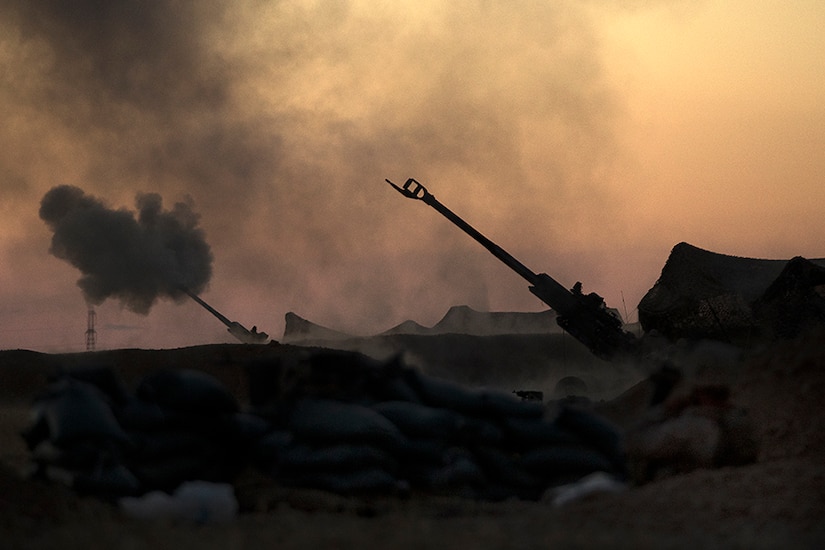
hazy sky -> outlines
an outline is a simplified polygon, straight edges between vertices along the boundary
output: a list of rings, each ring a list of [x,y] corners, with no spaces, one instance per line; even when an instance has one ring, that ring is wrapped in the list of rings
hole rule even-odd
[[[431,326],[454,304],[496,311],[544,310],[521,279],[429,207],[404,199],[383,182],[416,177],[447,206],[537,272],[546,272],[568,287],[579,280],[635,319],[635,306],[657,278],[671,248],[680,241],[724,253],[762,258],[825,257],[822,223],[825,206],[825,5],[821,1],[665,0],[291,1],[77,2],[0,0],[0,349],[84,350],[87,307],[77,268],[49,253],[53,232],[38,214],[42,198],[56,185],[76,186],[114,211],[138,212],[136,197],[157,193],[168,210],[187,204],[212,253],[211,278],[201,296],[228,317],[280,337],[288,310],[338,330],[371,335],[408,319]],[[125,347],[160,348],[233,341],[221,324],[193,302],[159,297],[144,316],[112,296],[97,306],[97,349]]]

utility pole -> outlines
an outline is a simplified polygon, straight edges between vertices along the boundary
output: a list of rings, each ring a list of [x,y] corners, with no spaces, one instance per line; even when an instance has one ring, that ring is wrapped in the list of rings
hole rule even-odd
[[[95,320],[96,314],[93,308],[89,305],[88,312],[87,320],[86,341],[86,351],[95,351],[96,339]]]

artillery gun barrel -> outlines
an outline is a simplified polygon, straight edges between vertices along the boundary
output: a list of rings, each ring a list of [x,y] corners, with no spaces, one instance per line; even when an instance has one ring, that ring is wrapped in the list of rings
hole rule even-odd
[[[230,320],[208,304],[198,296],[185,287],[180,287],[181,290],[222,322],[228,328],[228,332],[240,341],[247,344],[260,343],[265,343],[269,338],[268,334],[264,332],[257,332],[257,328],[253,326],[251,331],[247,329],[239,323]]]
[[[563,286],[547,274],[537,274],[481,233],[444,205],[420,183],[411,178],[401,187],[388,180],[384,180],[407,197],[423,201],[448,219],[473,238],[500,260],[531,284],[530,290],[557,312],[561,314],[572,314],[576,308],[576,304],[571,293]]]
[[[557,313],[557,323],[591,350],[597,356],[608,359],[620,354],[636,351],[638,343],[633,335],[624,331],[621,327],[621,320],[607,310],[601,297],[594,293],[584,296],[580,291],[578,282],[573,293],[544,272],[537,274],[482,234],[437,200],[424,186],[411,177],[401,187],[388,180],[384,180],[406,197],[423,201],[440,213],[477,241],[500,260],[530,283],[529,290]]]
[[[185,288],[181,288],[187,295],[217,318],[224,324],[228,327],[232,328],[232,321],[231,321],[200,298],[200,297]]]
[[[437,200],[435,196],[427,192],[422,199],[424,202],[432,207],[477,241],[495,256],[521,276],[532,285],[538,284],[539,276],[510,254],[481,233],[453,212],[447,207]]]

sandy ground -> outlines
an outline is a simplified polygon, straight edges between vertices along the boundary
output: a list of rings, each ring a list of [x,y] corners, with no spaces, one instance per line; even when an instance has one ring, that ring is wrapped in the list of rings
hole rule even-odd
[[[131,520],[103,502],[79,497],[63,487],[25,480],[19,474],[28,457],[19,433],[28,423],[28,404],[57,362],[77,359],[19,352],[0,352],[0,545],[4,548],[190,548],[205,549],[264,548],[361,548],[372,546],[395,548],[447,547],[488,548],[824,548],[825,539],[825,332],[819,331],[793,341],[782,342],[748,354],[744,361],[724,369],[698,369],[696,380],[731,384],[734,403],[748,410],[756,424],[761,442],[757,463],[745,466],[700,470],[665,478],[615,494],[598,494],[556,509],[549,501],[476,502],[455,497],[414,495],[407,499],[389,498],[358,499],[275,487],[250,472],[237,481],[237,494],[246,512],[229,523],[196,525],[183,522]],[[191,349],[165,352],[119,352],[108,352],[97,359],[118,364],[128,382],[159,361],[195,367]],[[246,388],[232,361],[257,352],[233,347],[207,350],[213,360],[202,363],[241,393]]]

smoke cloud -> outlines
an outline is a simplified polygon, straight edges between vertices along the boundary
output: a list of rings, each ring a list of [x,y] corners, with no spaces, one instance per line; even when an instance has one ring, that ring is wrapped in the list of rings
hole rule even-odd
[[[163,210],[161,195],[153,193],[138,194],[136,199],[137,215],[125,209],[111,210],[102,201],[73,186],[64,185],[50,189],[42,199],[39,214],[54,233],[50,249],[53,255],[68,262],[83,273],[77,284],[90,304],[98,305],[110,297],[119,299],[124,306],[137,313],[146,314],[158,298],[183,299],[182,286],[198,294],[204,289],[211,276],[212,254],[203,230],[197,226],[199,217],[193,210],[191,200],[175,203],[171,210]]]

